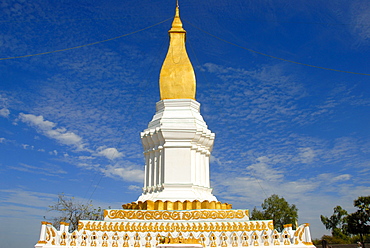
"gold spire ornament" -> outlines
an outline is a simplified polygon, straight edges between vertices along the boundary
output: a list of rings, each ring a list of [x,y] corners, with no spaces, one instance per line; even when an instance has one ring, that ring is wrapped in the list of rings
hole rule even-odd
[[[179,8],[177,3],[176,9],[176,13],[170,30],[169,31],[170,41],[169,48],[161,69],[159,82],[160,90],[160,96],[161,100],[168,99],[195,99],[196,86],[196,82],[194,70],[187,53],[185,45],[186,32],[183,28],[179,13]]]

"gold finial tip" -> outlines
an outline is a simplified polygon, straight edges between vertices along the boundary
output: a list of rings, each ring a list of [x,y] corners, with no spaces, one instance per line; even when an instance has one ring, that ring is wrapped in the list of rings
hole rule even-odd
[[[185,32],[185,31],[182,26],[182,23],[180,17],[179,8],[177,5],[176,8],[174,19],[172,25],[172,26],[169,32]]]
[[[179,8],[177,5],[176,10],[175,17],[180,17],[179,12]]]
[[[177,2],[176,11],[172,26],[169,31],[170,37],[170,44],[167,55],[161,69],[160,76],[160,92],[161,100],[166,99],[195,99],[196,82],[194,70],[187,54],[185,46],[185,40],[186,32],[183,27],[180,17],[179,11],[178,0]]]

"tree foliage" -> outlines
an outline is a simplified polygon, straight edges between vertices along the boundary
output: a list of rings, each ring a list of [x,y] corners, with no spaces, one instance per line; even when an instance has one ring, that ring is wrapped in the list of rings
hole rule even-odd
[[[320,217],[322,222],[327,230],[331,230],[332,237],[343,238],[346,236],[346,227],[345,229],[346,223],[346,216],[348,215],[347,211],[340,206],[337,206],[334,208],[334,212],[332,216],[328,217],[321,215]]]
[[[370,234],[370,196],[362,196],[355,200],[354,202],[354,206],[358,208],[357,211],[347,216],[347,228],[348,232],[355,235],[359,235],[360,239],[361,244],[362,242],[362,247],[366,248],[365,247],[364,239],[366,235]]]
[[[264,200],[264,201],[261,205],[263,211],[258,210],[255,206],[251,214],[251,220],[273,220],[275,228],[279,231],[283,230],[285,224],[293,224],[293,228],[296,228],[296,224],[298,219],[298,211],[297,207],[293,204],[289,204],[282,196],[281,199],[278,195],[274,194],[268,198]]]
[[[350,244],[352,240],[347,238],[344,239],[339,237],[336,237],[328,235],[324,235],[320,238],[322,239],[318,239],[315,245],[322,245],[322,240],[324,240],[329,244]]]
[[[362,243],[362,247],[365,248],[365,240],[370,237],[370,196],[361,196],[354,201],[354,205],[357,209],[357,211],[353,213],[349,214],[342,207],[338,206],[334,207],[334,212],[332,216],[328,217],[321,215],[321,222],[325,225],[326,229],[331,230],[332,234],[332,239],[337,241],[350,242],[355,242],[359,241]],[[329,237],[324,237],[327,239]]]
[[[94,208],[91,201],[86,204],[83,204],[77,201],[74,197],[69,198],[62,194],[58,194],[58,201],[53,205],[49,205],[49,211],[55,211],[61,214],[57,217],[52,218],[53,225],[58,228],[61,222],[65,222],[70,224],[69,229],[71,231],[77,230],[79,220],[103,220],[103,211],[100,207]]]

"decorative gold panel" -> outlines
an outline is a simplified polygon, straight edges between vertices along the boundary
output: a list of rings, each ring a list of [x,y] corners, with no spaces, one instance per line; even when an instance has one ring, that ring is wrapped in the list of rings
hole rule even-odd
[[[183,211],[153,211],[147,210],[143,211],[137,210],[110,210],[105,213],[105,217],[112,219],[117,219],[140,220],[184,220],[217,219],[242,219],[248,217],[249,213],[248,210],[217,210]],[[257,228],[262,230],[267,228],[265,223],[262,223],[263,226]]]
[[[96,231],[100,231],[105,232],[109,231],[118,232],[138,232],[142,233],[149,232],[211,232],[219,232],[254,231],[262,231],[255,228],[258,226],[265,226],[266,229],[262,230],[270,230],[267,228],[271,225],[264,225],[260,224],[258,225],[252,224],[256,221],[250,222],[241,222],[237,226],[237,222],[228,224],[215,222],[205,223],[200,222],[184,223],[173,222],[155,223],[122,222],[117,222],[111,225],[107,225],[95,224],[98,223],[94,221],[90,221],[86,223],[82,222],[79,223],[79,230]]]

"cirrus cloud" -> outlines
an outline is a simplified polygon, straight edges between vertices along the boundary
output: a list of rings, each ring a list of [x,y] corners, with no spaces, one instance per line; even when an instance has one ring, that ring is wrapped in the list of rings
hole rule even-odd
[[[0,109],[0,116],[6,118],[8,118],[10,113],[9,109],[5,108],[1,108],[3,109]]]
[[[123,157],[123,154],[120,152],[115,148],[107,148],[104,146],[98,147],[96,155],[99,156],[103,156],[110,160],[113,160],[117,158]]]
[[[81,137],[73,132],[69,131],[63,127],[58,128],[56,123],[44,119],[43,115],[37,116],[32,114],[28,114],[20,113],[19,116],[19,120],[23,122],[36,129],[36,131],[48,137],[49,138],[53,139],[62,144],[75,147],[78,150],[85,150],[85,145]]]

